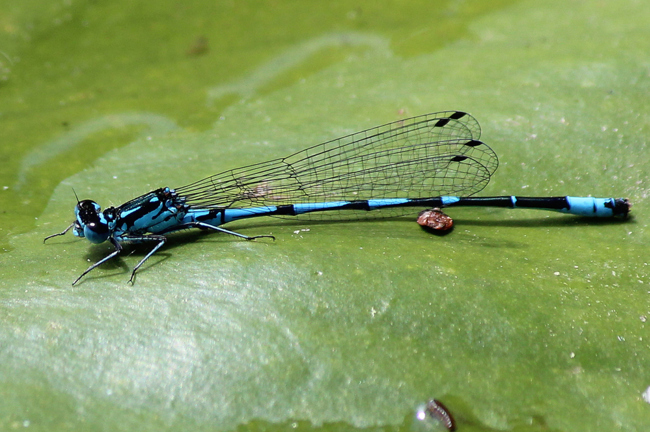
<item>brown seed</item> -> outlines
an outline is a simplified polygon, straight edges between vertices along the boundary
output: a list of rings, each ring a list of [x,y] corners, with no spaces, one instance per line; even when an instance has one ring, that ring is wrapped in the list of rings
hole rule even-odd
[[[444,213],[441,209],[437,208],[433,208],[420,212],[417,219],[417,223],[422,226],[438,231],[446,231],[450,230],[453,226],[453,219]]]

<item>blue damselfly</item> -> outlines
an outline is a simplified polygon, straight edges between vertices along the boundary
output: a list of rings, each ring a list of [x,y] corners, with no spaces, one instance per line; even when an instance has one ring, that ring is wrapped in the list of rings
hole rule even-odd
[[[92,200],[77,201],[74,222],[63,231],[45,238],[63,235],[72,229],[75,236],[84,237],[93,243],[111,242],[115,250],[82,273],[72,284],[76,284],[87,273],[120,253],[124,242],[140,243],[149,242],[155,245],[133,269],[130,282],[144,262],[165,244],[168,233],[193,228],[209,229],[233,235],[248,240],[274,236],[266,235],[248,236],[220,227],[225,223],[247,218],[263,216],[306,216],[345,219],[370,211],[374,217],[397,216],[422,209],[463,206],[522,208],[549,210],[582,216],[610,217],[627,215],[631,207],[627,199],[581,197],[522,197],[516,196],[472,197],[486,186],[498,166],[498,158],[492,149],[480,140],[480,126],[472,116],[464,112],[446,111],[401,120],[316,145],[288,156],[223,172],[176,189],[165,187],[150,192],[118,206],[103,210]],[[437,226],[438,222],[431,222],[428,226]],[[443,221],[442,226],[452,226]]]

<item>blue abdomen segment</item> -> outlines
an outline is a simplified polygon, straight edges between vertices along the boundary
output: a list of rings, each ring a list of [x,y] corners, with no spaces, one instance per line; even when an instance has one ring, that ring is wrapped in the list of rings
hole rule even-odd
[[[224,209],[218,220],[219,224],[252,217],[273,215],[277,212],[278,206],[262,206],[260,207],[242,208]]]
[[[574,197],[570,196],[560,197],[520,197],[512,196],[510,198],[514,207],[519,208],[527,208],[556,211],[579,216],[592,217],[603,217],[626,216],[630,209],[630,205],[628,201],[624,199],[584,197]]]
[[[567,196],[566,198],[569,205],[569,210],[565,211],[567,213],[583,216],[610,217],[615,216],[616,204],[614,198],[603,198],[581,197],[573,197]]]

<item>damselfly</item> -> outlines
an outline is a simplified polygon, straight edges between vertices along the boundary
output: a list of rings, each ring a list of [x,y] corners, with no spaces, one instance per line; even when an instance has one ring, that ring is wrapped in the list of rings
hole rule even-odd
[[[192,228],[208,229],[233,235],[248,240],[265,237],[274,238],[270,235],[248,236],[222,228],[222,224],[251,217],[317,215],[342,219],[372,211],[372,216],[387,217],[413,212],[416,208],[475,206],[543,209],[583,216],[610,217],[627,215],[631,206],[626,199],[580,197],[519,197],[513,196],[471,197],[486,186],[498,165],[498,158],[492,149],[480,140],[480,126],[473,116],[463,112],[447,111],[397,121],[313,146],[288,156],[220,173],[176,189],[164,187],[133,199],[118,207],[110,207],[102,211],[98,204],[90,200],[78,201],[75,210],[75,221],[63,231],[45,238],[63,235],[72,229],[75,236],[84,237],[93,243],[111,242],[116,250],[91,266],[74,281],[73,285],[93,269],[118,255],[122,250],[122,243],[151,243],[155,245],[133,269],[130,279],[133,283],[136,272],[167,240],[166,234]]]

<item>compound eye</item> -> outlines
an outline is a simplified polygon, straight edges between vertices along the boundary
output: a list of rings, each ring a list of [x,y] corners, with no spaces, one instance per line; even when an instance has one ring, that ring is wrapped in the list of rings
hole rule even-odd
[[[83,200],[78,203],[76,207],[76,212],[78,220],[80,220],[82,224],[86,224],[98,220],[98,216],[101,210],[101,208],[98,204],[93,201],[89,200]]]

